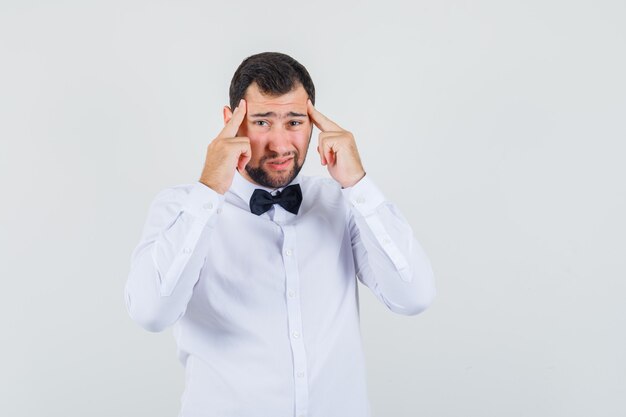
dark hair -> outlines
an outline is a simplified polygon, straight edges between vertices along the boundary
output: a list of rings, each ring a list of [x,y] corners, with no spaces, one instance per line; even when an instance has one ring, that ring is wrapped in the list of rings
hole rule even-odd
[[[307,93],[313,104],[315,104],[315,90],[313,82],[306,68],[294,59],[285,54],[274,52],[264,52],[247,57],[236,70],[231,81],[229,92],[230,105],[233,111],[244,96],[248,87],[253,83],[257,84],[261,93],[272,96],[279,96],[288,93],[301,84]]]

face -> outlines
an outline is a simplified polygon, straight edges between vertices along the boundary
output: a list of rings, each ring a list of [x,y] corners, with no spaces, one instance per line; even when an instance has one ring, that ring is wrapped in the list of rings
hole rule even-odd
[[[305,160],[312,132],[312,126],[307,113],[307,104],[308,96],[304,88],[300,85],[289,93],[276,97],[263,95],[259,90],[257,85],[253,83],[247,88],[245,96],[247,111],[246,116],[239,129],[238,136],[245,136],[250,139],[251,151],[251,158],[241,174],[249,180],[257,184],[270,188],[278,188],[288,185],[298,174]]]

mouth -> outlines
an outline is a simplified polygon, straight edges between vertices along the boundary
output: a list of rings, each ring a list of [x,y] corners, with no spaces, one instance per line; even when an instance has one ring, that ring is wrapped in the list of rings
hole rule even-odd
[[[267,162],[266,163],[270,169],[278,171],[283,170],[290,166],[293,160],[293,157],[288,157],[290,158],[285,158],[272,160]]]

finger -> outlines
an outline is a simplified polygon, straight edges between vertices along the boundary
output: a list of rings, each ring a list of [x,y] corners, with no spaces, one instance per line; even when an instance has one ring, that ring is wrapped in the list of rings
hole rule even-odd
[[[234,110],[231,118],[220,133],[219,137],[236,137],[238,131],[241,124],[245,118],[246,112],[246,101],[243,99],[241,99],[238,106]]]
[[[329,165],[334,166],[335,164],[335,153],[332,147],[328,147],[324,155],[325,156],[326,164]]]
[[[307,102],[307,109],[309,116],[314,124],[323,132],[330,131],[342,131],[343,129],[320,112],[314,107],[310,99]]]
[[[333,145],[330,141],[326,140],[325,140],[320,143],[321,153],[323,160],[322,164],[325,165],[334,165],[334,152]]]
[[[326,160],[325,160],[323,152],[321,150],[319,144],[317,147],[318,154],[320,155],[320,161],[322,165],[326,165]]]
[[[238,158],[237,167],[237,168],[240,172],[244,170],[246,165],[250,161],[251,157],[251,148],[249,142],[244,145],[244,146],[241,150],[241,152]]]

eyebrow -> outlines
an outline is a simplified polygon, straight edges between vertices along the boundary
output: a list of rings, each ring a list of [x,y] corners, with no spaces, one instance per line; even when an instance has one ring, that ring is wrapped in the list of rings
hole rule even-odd
[[[258,118],[271,117],[278,117],[276,113],[272,111],[268,112],[251,114],[250,116],[251,118],[255,118],[260,117]],[[308,115],[291,111],[279,118],[296,117],[308,117]]]

